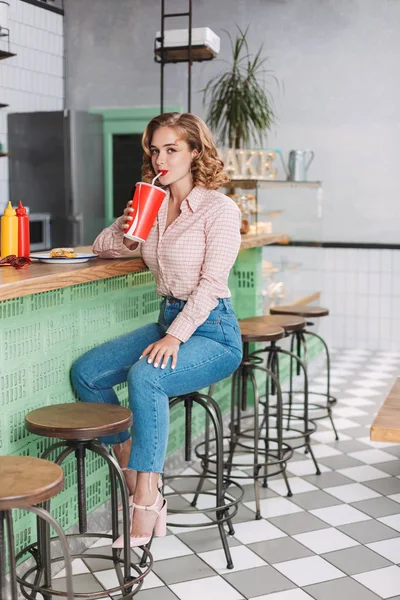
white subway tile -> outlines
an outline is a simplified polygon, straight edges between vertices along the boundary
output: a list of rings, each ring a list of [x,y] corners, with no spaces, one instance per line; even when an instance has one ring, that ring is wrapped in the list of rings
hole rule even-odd
[[[55,14],[54,31],[56,34],[62,37],[64,32],[63,31],[64,24],[64,20],[63,16]]]
[[[393,294],[395,296],[400,296],[400,273],[394,273],[392,278]]]
[[[388,273],[381,273],[380,282],[380,286],[381,294],[387,296],[392,294],[392,281],[395,275],[391,273],[387,272]]]
[[[392,258],[393,264],[392,271],[396,273],[400,273],[400,250],[393,250],[392,253]]]
[[[357,249],[356,252],[357,252],[358,270],[360,272],[367,272],[369,268],[368,254],[368,250],[362,249]]]
[[[359,294],[367,294],[368,292],[368,275],[367,273],[360,270],[358,273],[357,289]]]
[[[379,302],[380,306],[379,309],[381,317],[382,318],[388,319],[390,320],[392,316],[392,312],[393,300],[391,296],[380,296],[379,298]]]
[[[391,319],[389,318],[381,318],[380,323],[380,340],[386,343],[390,341],[391,339],[392,334]]]
[[[381,271],[386,273],[387,272],[391,272],[392,268],[392,255],[394,252],[398,252],[400,251],[392,250],[381,250]]]
[[[376,272],[380,272],[381,270],[381,250],[376,249],[375,249],[368,250],[369,267],[369,271]]]
[[[369,295],[368,298],[368,309],[369,319],[374,320],[374,321],[379,319],[380,317],[380,312],[381,306],[380,297],[378,296]]]
[[[353,318],[357,316],[357,311],[358,307],[357,298],[355,294],[347,294],[345,297],[345,305],[346,315]]]
[[[46,29],[47,18],[47,14],[49,11],[42,9],[39,7],[35,7],[35,9],[33,13],[33,24],[35,28],[42,29]]]
[[[367,319],[369,314],[369,307],[368,296],[366,295],[360,295],[360,294],[356,296],[357,308],[357,312],[359,316],[365,319]]]
[[[344,284],[345,288],[344,290],[347,295],[352,295],[356,293],[357,291],[357,279],[355,273],[352,271],[346,273],[344,280]]]
[[[380,292],[380,273],[374,272],[369,272],[368,275],[368,293],[371,294],[379,294]]]

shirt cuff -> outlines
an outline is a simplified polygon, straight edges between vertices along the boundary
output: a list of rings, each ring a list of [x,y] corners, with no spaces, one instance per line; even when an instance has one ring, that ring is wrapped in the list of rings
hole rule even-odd
[[[191,337],[195,330],[198,327],[186,319],[184,315],[180,313],[171,324],[167,330],[166,333],[171,335],[177,338],[184,343]]]

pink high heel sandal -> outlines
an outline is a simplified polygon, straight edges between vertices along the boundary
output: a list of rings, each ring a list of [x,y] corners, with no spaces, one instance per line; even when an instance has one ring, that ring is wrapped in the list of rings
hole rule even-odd
[[[157,486],[159,490],[161,490],[163,486],[163,483],[161,478],[160,476]],[[133,495],[129,495],[129,507],[132,507],[133,505]],[[127,467],[120,468],[122,469],[120,470],[125,471],[132,470]],[[118,511],[122,510],[122,503],[120,503],[117,508]]]
[[[163,499],[159,491],[155,501],[152,505],[146,506],[137,505],[133,502],[132,507],[133,505],[132,520],[135,510],[138,509],[148,511],[153,511],[157,516],[154,525],[153,532],[155,537],[162,537],[166,535],[167,507],[167,503],[166,499]],[[152,534],[140,537],[134,536],[130,536],[130,547],[136,547],[145,545],[149,543],[152,537]],[[124,548],[124,538],[122,534],[112,545],[113,548]],[[162,504],[161,508],[156,508],[159,503],[161,498]]]

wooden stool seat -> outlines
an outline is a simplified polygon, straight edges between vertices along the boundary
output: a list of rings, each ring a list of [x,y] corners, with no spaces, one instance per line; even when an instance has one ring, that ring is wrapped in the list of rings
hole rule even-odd
[[[133,418],[130,409],[121,406],[103,403],[83,403],[77,402],[48,406],[31,411],[25,417],[26,428],[32,433],[43,436],[71,440],[92,440],[102,436],[109,435],[121,432],[131,427]]]
[[[262,342],[275,341],[285,337],[285,332],[283,328],[275,324],[266,324],[262,322],[255,322],[250,319],[239,320],[239,324],[241,333],[242,341],[247,342]]]
[[[16,508],[24,508],[38,504],[47,500],[53,497],[64,488],[64,473],[61,467],[49,461],[28,456],[0,456],[0,511],[10,510]]]
[[[282,306],[271,307],[270,310],[271,315],[295,315],[306,318],[312,318],[323,317],[329,315],[329,309],[322,307],[317,306],[301,305],[288,305]]]
[[[262,315],[264,316],[252,317],[248,318],[241,321],[241,323],[251,323],[262,324],[276,327],[276,326],[280,327],[284,329],[285,333],[292,333],[304,329],[306,325],[305,319],[299,316],[293,315]]]

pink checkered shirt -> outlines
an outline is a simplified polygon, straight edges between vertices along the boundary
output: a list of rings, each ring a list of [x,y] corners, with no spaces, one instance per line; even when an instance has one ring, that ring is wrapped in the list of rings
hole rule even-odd
[[[168,191],[147,240],[141,247],[142,258],[152,273],[156,281],[156,291],[161,296],[171,296],[186,301],[185,306],[166,331],[183,342],[187,341],[193,333],[207,318],[211,310],[216,307],[219,298],[226,298],[231,296],[228,284],[229,273],[237,257],[241,242],[240,230],[241,220],[240,211],[234,201],[220,192],[206,189],[202,187],[195,187],[181,205],[181,213],[165,231],[169,197]],[[93,251],[100,256],[106,258],[116,258],[121,256],[138,255],[137,250],[129,250],[123,243],[123,233],[119,225],[120,217],[115,223],[101,232],[94,242]]]

